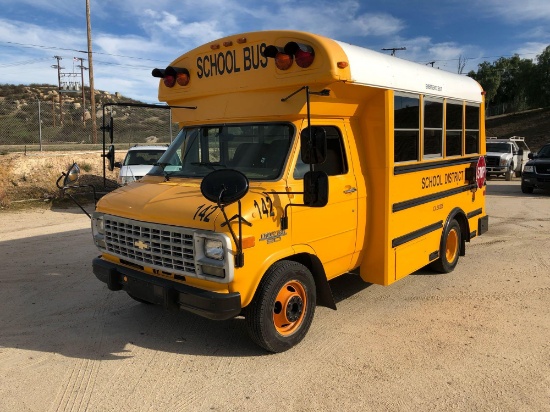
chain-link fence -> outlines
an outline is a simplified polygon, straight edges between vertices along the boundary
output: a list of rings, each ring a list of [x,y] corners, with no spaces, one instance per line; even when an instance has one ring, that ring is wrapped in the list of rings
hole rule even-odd
[[[170,143],[177,133],[177,125],[171,122],[171,111],[164,108],[127,106],[119,104],[115,106],[106,105],[105,109],[98,105],[96,116],[96,132],[94,136],[90,111],[82,108],[80,104],[72,102],[61,103],[53,101],[0,101],[0,151],[4,152],[30,150],[76,150],[102,147],[103,137],[102,131],[104,111],[106,116],[105,124],[109,124],[109,118],[113,116],[114,132],[114,143],[123,147],[138,144],[163,144]]]

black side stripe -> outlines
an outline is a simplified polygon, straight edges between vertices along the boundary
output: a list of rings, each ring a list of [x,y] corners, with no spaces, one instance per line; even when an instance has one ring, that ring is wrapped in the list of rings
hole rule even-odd
[[[479,157],[479,156],[469,158],[463,158],[451,160],[447,160],[427,163],[423,163],[408,165],[394,166],[394,175],[397,175],[422,171],[434,169],[438,169],[444,167],[449,167],[464,164],[469,164],[476,163]]]
[[[467,185],[456,188],[417,198],[393,204],[392,207],[392,212],[396,212],[408,209],[417,206],[448,197],[477,188],[477,186],[474,182],[474,184]]]
[[[482,214],[482,209],[480,208],[475,210],[471,212],[470,211],[467,215],[467,218],[470,219],[478,215]]]
[[[430,225],[412,232],[408,234],[401,236],[392,240],[392,247],[394,248],[401,245],[427,234],[440,229],[443,227],[443,220],[438,222]]]

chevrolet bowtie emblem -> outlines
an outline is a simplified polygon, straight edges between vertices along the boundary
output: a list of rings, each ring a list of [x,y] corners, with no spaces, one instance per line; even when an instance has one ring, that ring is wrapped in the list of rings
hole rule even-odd
[[[140,240],[134,242],[134,246],[137,248],[141,250],[144,250],[149,249],[149,244],[144,242]]]

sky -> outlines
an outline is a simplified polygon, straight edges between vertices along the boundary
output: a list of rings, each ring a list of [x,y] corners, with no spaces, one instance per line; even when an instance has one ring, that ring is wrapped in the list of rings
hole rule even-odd
[[[307,31],[384,53],[383,48],[407,48],[396,52],[397,57],[457,73],[460,60],[466,59],[463,73],[477,69],[479,63],[517,54],[522,58],[535,60],[550,43],[550,0],[370,0],[272,0],[169,0],[90,0],[94,82],[95,88],[149,103],[157,103],[158,80],[150,76],[153,68],[164,68],[178,56],[200,45],[225,36],[251,31],[284,29]],[[76,73],[80,81],[79,58],[84,58],[83,66],[88,68],[86,6],[86,0],[0,0],[0,84],[58,84],[55,56],[59,55],[63,73]],[[89,86],[88,71],[84,71],[84,84]]]

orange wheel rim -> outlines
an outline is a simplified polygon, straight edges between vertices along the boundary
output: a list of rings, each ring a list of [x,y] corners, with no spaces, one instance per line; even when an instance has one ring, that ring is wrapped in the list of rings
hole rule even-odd
[[[289,335],[296,331],[300,326],[304,318],[307,302],[307,295],[304,286],[299,282],[294,280],[286,283],[279,291],[275,300],[273,310],[273,322],[277,332],[283,335]]]
[[[458,253],[458,239],[459,239],[457,230],[453,228],[449,233],[447,238],[446,247],[446,261],[452,263],[455,259]]]

